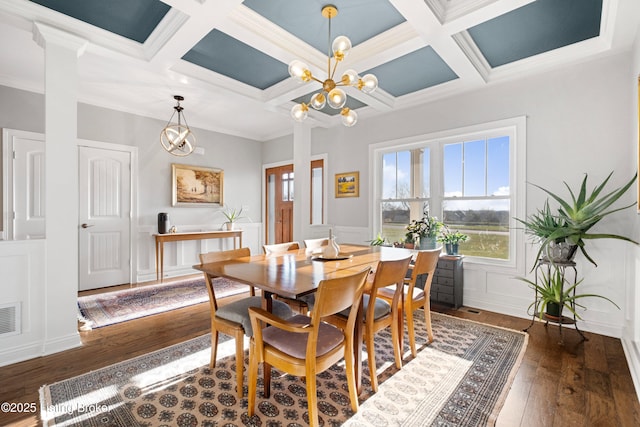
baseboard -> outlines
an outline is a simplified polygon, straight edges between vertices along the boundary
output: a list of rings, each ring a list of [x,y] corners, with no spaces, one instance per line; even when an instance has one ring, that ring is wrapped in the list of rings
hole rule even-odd
[[[624,339],[621,340],[626,358],[634,385],[636,392],[636,396],[640,402],[640,343]]]
[[[47,355],[78,347],[82,345],[81,341],[80,336],[77,331],[62,337],[58,337],[50,340],[46,340],[43,345],[43,355]]]
[[[26,344],[21,346],[13,347],[5,351],[0,351],[0,366],[5,366],[20,362],[42,356],[42,343],[38,341],[33,343]]]
[[[532,319],[531,315],[524,313],[521,307],[510,305],[506,305],[503,300],[500,304],[489,303],[483,300],[478,300],[471,298],[464,298],[463,304],[468,307],[478,308],[506,315],[522,318]],[[590,320],[579,320],[577,325],[580,331],[593,333],[615,338],[622,338],[622,330],[619,326],[601,323]],[[575,328],[571,325],[566,325],[562,327],[570,330]]]

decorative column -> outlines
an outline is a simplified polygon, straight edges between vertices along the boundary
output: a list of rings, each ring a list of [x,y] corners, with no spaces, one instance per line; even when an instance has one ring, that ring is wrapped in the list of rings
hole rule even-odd
[[[304,232],[308,229],[310,214],[310,196],[311,192],[310,183],[311,136],[311,129],[309,125],[302,123],[294,123],[293,144],[294,172],[294,202],[293,215],[294,219],[293,234],[293,239],[300,242],[307,237]]]
[[[87,46],[86,40],[41,23],[35,22],[33,30],[34,40],[44,49],[45,61],[45,162],[46,193],[45,204],[46,217],[45,222],[46,242],[44,336],[43,353],[48,354],[64,350],[81,344],[77,330],[78,254],[78,162],[77,139],[77,62]]]

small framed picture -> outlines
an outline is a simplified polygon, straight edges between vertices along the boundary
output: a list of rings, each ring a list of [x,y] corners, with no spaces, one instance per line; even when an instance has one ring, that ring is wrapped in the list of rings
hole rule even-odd
[[[346,173],[335,174],[335,198],[350,197],[359,197],[359,172],[350,172]]]
[[[223,205],[223,170],[211,168],[188,165],[176,164],[172,164],[172,206],[186,206],[195,207],[218,206]]]

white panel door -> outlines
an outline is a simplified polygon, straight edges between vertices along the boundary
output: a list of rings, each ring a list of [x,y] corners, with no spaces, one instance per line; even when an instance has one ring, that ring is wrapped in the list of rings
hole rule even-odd
[[[130,248],[131,202],[131,157],[129,152],[80,146],[79,153],[79,289],[84,290],[129,283],[131,278],[130,267],[131,252]]]
[[[44,140],[36,138],[14,136],[12,140],[13,160],[13,204],[14,214],[12,240],[39,239],[45,238],[45,176],[44,172],[45,163]]]

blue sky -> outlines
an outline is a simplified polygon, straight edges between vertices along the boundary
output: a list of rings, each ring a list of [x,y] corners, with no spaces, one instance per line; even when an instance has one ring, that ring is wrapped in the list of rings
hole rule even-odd
[[[444,186],[445,197],[470,197],[503,196],[509,194],[509,136],[502,136],[493,138],[476,140],[444,145],[444,173],[445,177]],[[383,160],[383,198],[409,198],[411,154],[408,150],[384,155]],[[429,185],[429,150],[425,149],[422,163],[426,165],[424,171],[423,182],[426,190],[424,194],[415,196],[429,197],[428,191]],[[487,201],[480,204],[495,209],[508,209],[508,204]],[[447,203],[449,209],[455,204],[457,209],[464,208],[465,201]],[[476,201],[473,208],[479,208]]]

